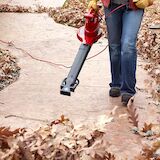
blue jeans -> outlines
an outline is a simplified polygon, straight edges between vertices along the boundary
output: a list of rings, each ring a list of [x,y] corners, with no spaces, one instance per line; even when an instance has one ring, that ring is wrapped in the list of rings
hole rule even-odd
[[[113,4],[108,8],[105,8],[105,12],[107,28],[108,33],[109,49],[110,58],[111,70],[112,82],[110,83],[110,87],[118,87],[121,89],[121,93],[127,93],[132,94],[132,95],[136,93],[135,87],[136,81],[136,65],[137,59],[136,46],[137,36],[141,23],[144,11],[140,9],[138,10],[128,10],[126,6],[123,6],[125,7],[119,9],[107,17],[107,14],[119,5]]]

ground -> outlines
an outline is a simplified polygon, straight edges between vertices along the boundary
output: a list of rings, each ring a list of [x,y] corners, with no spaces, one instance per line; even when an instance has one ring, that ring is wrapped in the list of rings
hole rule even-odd
[[[115,121],[107,126],[108,131],[106,137],[110,141],[113,152],[122,157],[128,157],[133,154],[137,154],[141,145],[141,140],[130,131],[132,124],[129,123],[127,117],[127,110],[120,102],[120,98],[110,98],[108,95],[110,76],[109,60],[108,49],[98,56],[90,60],[86,61],[79,77],[80,83],[78,87],[71,97],[60,95],[60,86],[62,81],[68,73],[69,69],[38,61],[32,58],[25,53],[17,49],[13,46],[9,46],[3,43],[0,43],[0,48],[9,49],[17,58],[21,71],[19,80],[9,86],[0,92],[0,126],[10,126],[13,128],[25,127],[34,129],[50,122],[63,114],[68,117],[75,124],[95,122],[99,116],[108,113],[116,106],[118,106],[115,116]],[[59,24],[55,23],[46,13],[39,14],[29,13],[0,13],[0,39],[7,42],[12,41],[14,45],[23,49],[28,52],[33,56],[40,59],[45,60],[59,64],[63,64],[69,66],[71,65],[79,47],[80,43],[76,37],[76,33],[77,29]],[[158,113],[158,106],[155,105],[149,95],[145,91],[145,80],[150,78],[141,66],[145,62],[138,56],[137,80],[137,92],[134,104],[136,107],[139,114],[139,124],[141,128],[145,122],[150,123],[157,123]],[[107,44],[107,40],[103,38],[93,45],[93,46],[89,56],[93,55],[102,50]],[[125,114],[123,117],[119,116],[123,114]]]

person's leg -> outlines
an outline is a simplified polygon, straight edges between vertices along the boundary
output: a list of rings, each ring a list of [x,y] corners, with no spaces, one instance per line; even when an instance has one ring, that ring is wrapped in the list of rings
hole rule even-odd
[[[126,10],[123,15],[123,25],[121,43],[121,73],[122,77],[121,92],[123,93],[127,93],[131,95],[134,95],[136,92],[135,88],[136,80],[136,64],[137,60],[136,45],[137,36],[141,23],[143,15],[144,10],[130,10],[128,11]]]
[[[119,95],[120,95],[121,77],[121,42],[122,24],[122,16],[124,8],[116,11],[109,16],[107,16],[109,12],[118,6],[116,5],[112,5],[111,7],[107,8],[105,8],[106,23],[107,25],[108,36],[109,50],[110,58],[111,74],[112,80],[110,84],[110,87],[115,87],[119,88]]]

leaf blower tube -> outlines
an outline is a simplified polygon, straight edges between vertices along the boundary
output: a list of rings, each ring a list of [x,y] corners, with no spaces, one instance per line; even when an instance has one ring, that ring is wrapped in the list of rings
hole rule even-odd
[[[79,50],[74,60],[73,64],[67,77],[67,78],[64,79],[61,85],[60,94],[70,96],[71,94],[72,91],[73,93],[75,89],[79,83],[79,80],[77,79],[83,65],[90,50],[93,43],[97,42],[98,40],[102,35],[102,33],[99,28],[99,23],[101,19],[96,11],[92,10],[89,11],[89,12],[84,15],[85,21],[85,26],[82,27],[78,30],[77,37],[82,43],[80,46]]]
[[[83,65],[86,58],[90,50],[91,46],[86,44],[81,44],[81,45],[77,54],[75,58],[74,62],[68,75],[67,78],[66,77],[62,83],[61,88],[61,89],[60,93],[64,95],[68,95],[69,97],[71,94],[71,90],[73,93],[75,89],[79,83],[79,80],[77,78]]]

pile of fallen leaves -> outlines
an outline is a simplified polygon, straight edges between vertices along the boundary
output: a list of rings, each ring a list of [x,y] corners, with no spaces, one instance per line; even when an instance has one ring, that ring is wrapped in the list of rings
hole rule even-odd
[[[1,5],[0,6],[0,12],[16,12],[23,13],[27,12],[28,13],[32,12],[32,8],[30,7],[24,7],[16,5],[17,6],[12,6],[8,4],[3,4]]]
[[[51,16],[54,20],[55,22],[70,26],[74,27],[79,28],[83,26],[84,26],[85,21],[84,20],[84,15],[87,11],[87,8],[89,0],[66,0],[66,1],[62,8],[58,8],[56,9],[50,8],[49,11],[49,16]],[[106,36],[106,27],[104,18],[103,18],[100,23],[100,26],[104,35]],[[105,15],[104,14],[103,11],[103,7],[100,11],[101,16]],[[101,5],[100,1],[99,4],[100,5]]]
[[[14,131],[10,131],[9,128],[1,127],[0,130],[0,160],[18,160],[22,159],[31,160],[52,160],[50,159],[59,160],[115,160],[115,156],[108,152],[107,148],[109,145],[103,137],[104,132],[104,126],[106,122],[101,123],[101,125],[96,125],[92,126],[88,125],[83,125],[75,127],[73,125],[69,120],[62,115],[60,119],[54,121],[50,124],[44,127],[42,127],[35,131],[27,131],[24,129],[17,129]],[[113,120],[109,118],[108,121]]]
[[[20,74],[20,68],[17,64],[17,62],[16,58],[12,56],[8,50],[6,50],[0,49],[0,90],[1,90],[5,87],[17,80]]]
[[[34,8],[32,7],[23,7],[18,5],[14,5],[14,6],[8,4],[4,4],[0,5],[0,12],[10,12],[27,13],[41,13],[45,12],[49,13],[49,15],[56,21],[54,22],[60,23],[66,25],[64,24],[75,27],[79,27],[84,25],[84,21],[83,16],[84,18],[84,13],[86,12],[87,4],[88,3],[87,0],[66,0],[66,1],[63,7],[61,8],[51,8],[53,7],[48,8],[38,5],[37,4]]]
[[[153,25],[160,25],[160,1],[158,0],[157,0],[153,5],[145,10],[144,18],[142,24],[142,25],[138,39],[137,45],[138,49],[138,53],[146,60],[147,60],[147,64],[145,65],[144,69],[148,71],[148,72],[152,77],[154,79],[153,84],[152,94],[154,98],[159,100],[160,102],[160,29],[151,29]],[[154,84],[155,81],[157,85]]]
[[[16,13],[14,12],[19,13],[39,13],[50,12],[48,11],[52,9],[50,8],[49,8],[39,5],[35,5],[33,9],[33,7],[25,7],[18,5],[14,5],[14,6],[7,4],[1,4],[0,7],[0,12],[12,12]]]
[[[49,124],[38,129],[34,131],[33,130],[19,129],[12,131],[8,128],[2,127],[0,129],[0,160],[19,160],[23,159],[30,160],[89,160],[116,160],[116,156],[111,151],[109,148],[112,144],[107,141],[105,137],[107,135],[106,124],[114,122],[114,115],[116,111],[116,107],[107,115],[101,115],[95,123],[84,124],[78,126],[74,126],[70,120],[63,115],[58,119],[53,121]],[[150,138],[151,143],[143,145],[142,151],[135,157],[130,157],[131,159],[140,160],[152,160],[150,159],[159,160],[160,158],[160,125],[150,124],[145,123],[143,129],[138,129],[138,115],[134,107],[128,106],[129,118],[132,123],[137,129],[132,128],[136,134],[142,137]]]
[[[84,25],[84,13],[86,12],[87,4],[88,4],[87,0],[67,0],[62,8],[52,9],[50,10],[49,15],[53,18],[55,22],[60,23],[66,25],[72,26],[78,28]]]
[[[157,64],[160,64],[160,29],[151,29],[152,25],[156,24],[160,24],[160,1],[158,0],[159,1],[155,1],[154,5],[153,5],[145,10],[144,17],[143,19],[141,28],[140,33],[138,38],[138,42],[137,45],[139,50],[139,54],[141,54],[144,58],[149,59],[153,61]]]

